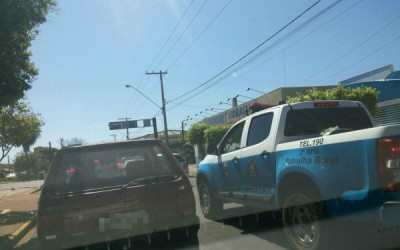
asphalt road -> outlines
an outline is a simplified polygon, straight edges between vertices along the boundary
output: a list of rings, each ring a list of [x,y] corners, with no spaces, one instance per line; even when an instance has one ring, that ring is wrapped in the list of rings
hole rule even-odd
[[[200,219],[201,224],[198,236],[198,243],[187,245],[176,244],[172,242],[160,245],[156,245],[153,249],[173,249],[177,248],[206,250],[207,249],[243,249],[248,248],[256,250],[259,249],[285,249],[285,242],[282,230],[278,228],[273,224],[266,224],[261,215],[258,219],[255,215],[238,217],[236,216],[246,214],[249,212],[240,205],[230,204],[224,206],[227,216],[232,218],[219,222],[210,221],[204,217],[199,206],[198,194],[195,184],[195,178],[190,178],[197,203],[196,212]],[[36,228],[32,228],[14,247],[14,249],[33,250],[39,250],[39,246],[37,240]]]
[[[224,204],[224,213],[226,218],[222,221],[216,222],[205,219],[201,212],[199,205],[198,195],[195,183],[195,179],[191,178],[194,193],[196,198],[197,212],[201,222],[200,229],[198,235],[198,242],[190,245],[184,244],[183,245],[178,242],[167,242],[155,245],[150,249],[200,249],[198,250],[224,249],[235,250],[250,249],[254,250],[263,249],[288,249],[290,248],[278,219],[274,221],[270,215],[262,214],[258,216],[241,206],[236,204]],[[374,237],[378,234],[369,231],[367,226],[361,224],[347,223],[337,223],[334,221],[326,221],[329,226],[331,236],[327,249],[372,249],[397,248],[400,246],[399,233],[390,235],[390,238]],[[18,243],[13,249],[34,250],[38,250],[39,248],[37,240],[36,229],[32,228]],[[121,243],[117,249],[126,249],[126,243]]]

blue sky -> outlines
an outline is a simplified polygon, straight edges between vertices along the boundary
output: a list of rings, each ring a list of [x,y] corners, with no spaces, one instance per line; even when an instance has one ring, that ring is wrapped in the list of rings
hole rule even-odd
[[[41,71],[26,97],[34,111],[40,113],[45,122],[41,136],[34,146],[47,146],[50,141],[54,147],[59,147],[59,138],[69,139],[75,137],[81,138],[90,143],[115,140],[110,134],[117,134],[116,140],[125,140],[125,131],[110,131],[107,123],[126,117],[138,119],[157,117],[159,130],[163,130],[161,113],[158,107],[131,88],[125,88],[126,83],[135,86],[161,107],[160,81],[158,76],[147,76],[146,71],[169,71],[164,77],[165,96],[169,129],[180,129],[182,120],[208,108],[229,108],[218,103],[239,94],[258,98],[258,93],[245,90],[249,87],[265,92],[281,87],[332,85],[343,80],[392,63],[396,69],[400,70],[400,1],[395,0],[379,1],[342,1],[299,31],[294,31],[336,1],[322,1],[242,61],[220,81],[212,81],[201,88],[202,92],[195,96],[188,95],[175,101],[171,101],[209,80],[267,39],[312,5],[315,1],[220,0],[216,1],[192,0],[169,1],[165,0],[59,0],[57,11],[49,15],[48,22],[40,27],[41,32],[31,46],[32,60]],[[132,137],[153,132],[151,128],[129,130]],[[249,64],[242,64],[262,50],[266,50]],[[21,149],[14,149],[10,156],[14,156]],[[292,32],[290,37],[283,39]]]

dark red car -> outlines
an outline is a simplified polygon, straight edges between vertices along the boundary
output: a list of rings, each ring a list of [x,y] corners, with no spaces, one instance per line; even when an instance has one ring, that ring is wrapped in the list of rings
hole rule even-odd
[[[156,140],[140,140],[82,146],[77,146],[60,150],[52,163],[47,177],[44,183],[39,202],[37,228],[39,240],[43,247],[54,248],[70,248],[80,246],[88,246],[99,243],[111,244],[117,240],[125,240],[129,243],[140,236],[150,243],[156,235],[164,235],[166,239],[178,235],[179,239],[186,237],[191,240],[196,239],[199,225],[193,192],[188,178],[170,151],[163,142]]]

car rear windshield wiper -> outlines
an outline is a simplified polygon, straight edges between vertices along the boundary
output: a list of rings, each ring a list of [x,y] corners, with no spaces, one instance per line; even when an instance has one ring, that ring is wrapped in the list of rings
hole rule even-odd
[[[145,183],[157,182],[164,181],[168,181],[172,180],[176,178],[176,175],[157,175],[155,176],[151,176],[140,178],[138,178],[127,183],[121,186],[121,190],[133,185]]]

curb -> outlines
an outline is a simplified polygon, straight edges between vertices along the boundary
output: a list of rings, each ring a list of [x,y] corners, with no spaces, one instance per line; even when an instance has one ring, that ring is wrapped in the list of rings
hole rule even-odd
[[[21,240],[24,235],[31,229],[35,226],[36,221],[35,218],[32,218],[32,219],[25,222],[18,228],[12,233],[8,236],[6,237],[5,241],[1,244],[0,245],[0,249],[11,249],[17,244],[19,240]]]
[[[41,187],[35,189],[27,193],[28,194],[33,194],[40,191],[42,189],[42,185]]]

